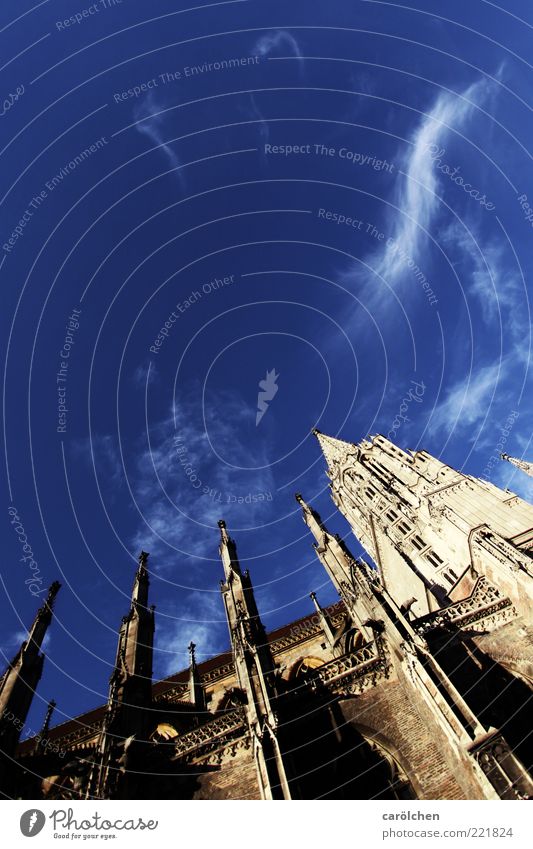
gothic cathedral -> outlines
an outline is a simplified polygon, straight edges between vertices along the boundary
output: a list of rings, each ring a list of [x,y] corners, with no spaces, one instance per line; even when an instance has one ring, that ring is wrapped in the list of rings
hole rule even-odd
[[[330,533],[314,509],[297,495],[317,555],[341,600],[324,609],[313,592],[311,615],[266,634],[257,608],[250,574],[240,568],[236,545],[220,520],[221,591],[231,639],[231,651],[198,664],[191,643],[189,668],[152,684],[153,609],[149,605],[148,554],[141,552],[129,611],[122,621],[107,705],[51,728],[52,702],[39,735],[18,741],[43,667],[42,645],[59,585],[54,584],[27,637],[0,681],[0,789],[4,797],[36,799],[143,798],[191,799],[525,799],[533,797],[533,744],[530,719],[533,682],[533,506],[512,493],[451,468],[424,451],[405,452],[381,435],[353,444],[315,432],[328,467],[332,498],[374,564],[353,557],[343,539]],[[529,464],[503,456],[531,475]]]

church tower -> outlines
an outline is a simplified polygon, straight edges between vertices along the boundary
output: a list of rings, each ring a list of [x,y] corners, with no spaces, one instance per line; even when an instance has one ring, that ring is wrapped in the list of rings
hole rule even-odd
[[[145,741],[149,728],[152,699],[152,666],[154,623],[154,607],[148,608],[149,577],[147,568],[148,554],[144,551],[140,554],[132,592],[130,612],[122,619],[118,640],[115,667],[110,679],[109,694],[96,760],[90,785],[90,795],[99,798],[112,798],[120,792],[119,786],[126,762],[133,754],[130,749],[134,743]]]
[[[317,513],[297,494],[305,521],[315,538],[316,553],[342,598],[348,614],[348,621],[338,634],[332,649],[338,659],[332,667],[336,675],[345,675],[347,684],[343,695],[355,694],[360,697],[351,703],[348,699],[342,704],[346,719],[357,724],[363,719],[367,729],[377,717],[379,723],[372,731],[377,736],[391,735],[386,745],[406,753],[415,741],[424,751],[430,767],[427,776],[423,776],[423,759],[418,762],[418,780],[422,779],[426,786],[420,797],[424,799],[433,782],[435,798],[452,798],[456,792],[458,775],[472,798],[528,798],[533,791],[533,782],[522,764],[512,751],[504,734],[479,716],[465,698],[440,662],[440,654],[426,637],[432,626],[438,628],[440,623],[424,617],[420,620],[412,619],[411,609],[415,599],[401,606],[382,583],[377,572],[362,560],[356,560],[341,539],[330,534]],[[379,717],[379,707],[388,701],[403,716],[401,725],[394,734],[392,716]],[[372,703],[371,692],[365,692],[369,702],[365,705],[364,690],[379,687]],[[453,640],[449,627],[444,633],[448,644]],[[324,632],[328,636],[327,623]]]
[[[533,506],[512,493],[501,490],[493,484],[459,472],[424,451],[405,452],[381,435],[353,444],[315,432],[328,466],[333,501],[348,521],[355,535],[374,561],[384,585],[401,604],[409,603],[414,616],[425,615],[470,595],[479,577],[483,577],[508,597],[530,623],[532,618],[533,584]]]
[[[315,432],[329,467],[332,499],[377,567],[366,576],[340,540],[328,534],[316,513],[303,502],[304,516],[317,541],[316,552],[345,601],[355,624],[362,621],[361,609],[381,607],[384,630],[383,645],[390,648],[397,675],[408,666],[425,685],[419,691],[435,720],[447,715],[445,703],[462,725],[450,739],[473,776],[480,766],[500,798],[525,798],[533,793],[533,783],[523,764],[531,765],[533,750],[529,741],[529,717],[533,672],[530,647],[533,636],[531,602],[533,591],[533,507],[514,494],[456,470],[423,451],[405,452],[381,435],[353,444]],[[433,707],[426,697],[435,688]],[[374,600],[365,599],[365,584]],[[485,787],[483,798],[492,797]]]
[[[7,668],[0,681],[0,751],[1,755],[0,778],[0,786],[4,785],[4,774],[8,773],[11,760],[14,756],[21,732],[24,727],[37,685],[41,677],[45,657],[41,652],[43,641],[52,619],[54,602],[61,585],[55,581],[49,588],[47,597],[42,607],[38,610],[28,636]]]
[[[251,735],[261,794],[263,799],[290,799],[290,792],[278,737],[278,722],[273,706],[276,696],[274,663],[265,631],[258,613],[249,572],[241,572],[235,542],[229,537],[224,520],[219,520],[221,535],[220,552],[226,580],[220,583],[230,634],[237,681],[246,698],[245,710],[248,727]]]

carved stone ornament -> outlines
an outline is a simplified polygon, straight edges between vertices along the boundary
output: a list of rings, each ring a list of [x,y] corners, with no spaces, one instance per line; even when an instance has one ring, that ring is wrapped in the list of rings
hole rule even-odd
[[[417,633],[422,636],[438,628],[447,628],[452,625],[454,629],[467,632],[472,631],[477,631],[481,628],[485,631],[489,631],[516,617],[517,612],[509,598],[503,597],[497,588],[491,585],[485,577],[481,576],[477,581],[470,596],[447,607],[419,618],[413,622],[413,626]]]

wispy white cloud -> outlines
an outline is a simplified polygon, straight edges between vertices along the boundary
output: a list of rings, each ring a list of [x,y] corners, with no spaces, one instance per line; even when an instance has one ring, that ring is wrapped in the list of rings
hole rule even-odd
[[[142,521],[133,539],[134,547],[151,546],[150,550],[160,549],[162,545],[188,551],[198,557],[212,556],[215,549],[213,530],[221,516],[232,522],[246,516],[245,525],[250,526],[269,517],[276,488],[273,472],[269,466],[266,437],[253,442],[241,437],[248,430],[255,430],[255,410],[238,398],[220,391],[212,402],[206,415],[207,433],[200,412],[201,406],[193,395],[182,399],[170,415],[150,428],[150,446],[140,451],[132,477],[132,488],[142,513]],[[240,467],[255,467],[252,472]]]
[[[132,383],[138,387],[145,389],[148,376],[149,376],[150,385],[156,384],[159,380],[158,366],[151,362],[149,364],[141,363],[133,372],[131,376]]]
[[[253,93],[250,93],[250,101],[252,109],[252,115],[259,123],[259,132],[263,144],[268,143],[270,136],[270,128],[269,123],[259,108]]]
[[[370,71],[363,70],[359,71],[350,71],[350,80],[353,90],[366,95],[373,95],[379,92],[379,83],[374,74],[373,75]]]
[[[284,30],[277,30],[277,31],[265,34],[258,39],[252,50],[252,55],[258,55],[264,58],[281,49],[289,50],[295,56],[303,62],[303,59],[299,44],[292,34]]]
[[[432,412],[428,427],[429,432],[434,435],[442,431],[448,434],[453,430],[457,433],[463,432],[484,418],[491,403],[492,396],[499,386],[503,386],[504,380],[508,372],[508,361],[499,361],[480,368],[476,371],[465,376],[454,382],[447,391],[443,400],[436,406]]]
[[[77,440],[73,445],[73,454],[91,468],[93,461],[104,501],[122,506],[129,500],[129,509],[137,516],[136,529],[124,543],[133,553],[143,549],[149,551],[157,568],[176,569],[176,555],[169,555],[169,548],[178,552],[181,573],[192,566],[200,566],[198,559],[216,558],[217,542],[217,520],[225,518],[229,525],[250,527],[263,524],[272,515],[272,503],[277,491],[273,471],[269,464],[269,438],[266,430],[258,437],[253,403],[245,403],[242,398],[221,391],[211,396],[206,416],[207,432],[203,421],[201,399],[196,388],[193,393],[178,402],[174,411],[149,425],[149,433],[130,442],[122,440],[127,468],[123,467],[117,437],[107,434],[92,434],[92,439]],[[139,371],[133,378],[138,383],[143,375]],[[128,494],[128,485],[135,501]]]
[[[424,235],[421,228],[429,230],[439,206],[437,170],[429,153],[431,145],[442,144],[453,129],[459,130],[472,115],[474,108],[485,100],[491,88],[490,83],[482,79],[471,85],[458,96],[447,93],[439,95],[430,111],[424,115],[411,140],[411,147],[403,163],[404,177],[399,186],[396,202],[403,214],[395,215],[393,238],[416,261]],[[406,273],[405,264],[390,247],[385,247],[376,268],[389,282]]]
[[[163,106],[157,100],[152,91],[149,91],[145,99],[134,106],[134,117],[137,122],[136,129],[142,134],[148,137],[159,149],[163,153],[174,172],[177,179],[182,187],[184,187],[184,177],[180,161],[173,147],[164,140],[163,130],[165,123],[165,116],[161,113]]]
[[[257,55],[264,59],[280,51],[291,54],[299,60],[297,64],[302,75],[304,62],[298,42],[291,33],[284,30],[279,30],[264,35],[259,38],[254,45],[251,51],[252,55]],[[268,143],[270,136],[270,128],[269,123],[263,114],[258,104],[254,94],[250,92],[250,99],[253,115],[259,122],[259,131],[261,138],[263,144]]]
[[[22,643],[28,639],[29,631],[19,629],[5,636],[0,646],[0,651],[4,656],[10,660],[20,647]],[[42,648],[43,651],[49,647],[51,643],[51,636],[48,631],[43,639]]]
[[[502,352],[498,360],[462,377],[451,385],[444,399],[436,408],[429,424],[429,431],[464,434],[471,426],[479,426],[475,434],[476,450],[491,449],[495,441],[494,422],[505,421],[511,409],[520,403],[521,422],[527,414],[527,393],[519,403],[518,396],[522,378],[520,371],[527,365],[530,355],[530,322],[526,291],[513,257],[507,255],[504,246],[493,239],[489,242],[475,222],[466,218],[462,225],[455,221],[442,232],[443,244],[463,286],[468,308],[475,319],[481,319],[497,349],[501,347]],[[502,470],[499,485],[510,478]],[[518,426],[513,432],[513,438],[518,438]],[[478,350],[483,344],[482,337],[478,343]],[[527,480],[522,487],[528,488]]]
[[[154,657],[155,676],[165,677],[188,666],[188,645],[192,641],[196,644],[196,659],[200,662],[228,648],[229,644],[228,629],[220,593],[198,591],[177,605],[173,618],[158,616],[155,638]]]
[[[530,320],[527,293],[514,259],[507,256],[503,245],[493,239],[489,242],[481,234],[473,222],[465,219],[466,227],[455,221],[443,231],[442,238],[448,254],[454,260],[467,294],[476,298],[476,310],[481,308],[480,314],[487,326],[496,329],[501,322],[506,345],[513,344],[515,358],[527,360],[529,356],[528,335],[530,331]]]
[[[78,460],[84,461],[87,465],[91,466],[93,462],[97,470],[99,480],[103,485],[106,492],[112,494],[124,483],[124,471],[116,438],[108,434],[101,434],[93,433],[90,439],[86,438],[73,440],[71,444],[71,450],[74,457]]]
[[[442,145],[453,130],[461,130],[467,123],[477,106],[484,102],[492,90],[491,82],[481,78],[456,95],[448,93],[440,94],[413,132],[407,153],[400,159],[399,178],[392,202],[396,208],[387,214],[385,230],[390,238],[371,251],[363,260],[394,289],[411,275],[410,266],[421,263],[429,243],[424,231],[432,232],[441,203],[439,199],[440,188],[437,170],[430,152],[431,145]],[[356,279],[366,281],[365,295],[372,301],[377,301],[380,289],[376,289],[374,277],[358,265],[355,271]],[[354,277],[353,267],[345,277]]]

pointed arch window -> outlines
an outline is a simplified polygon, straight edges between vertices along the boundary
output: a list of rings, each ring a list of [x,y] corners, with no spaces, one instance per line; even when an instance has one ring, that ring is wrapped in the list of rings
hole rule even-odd
[[[323,665],[324,665],[324,660],[313,656],[308,656],[299,659],[293,666],[290,672],[289,676],[291,679],[304,676]]]
[[[435,552],[429,551],[426,555],[428,562],[436,568],[440,568],[444,563],[443,559],[438,555]]]
[[[414,535],[411,539],[411,540],[412,545],[419,551],[423,551],[422,550],[427,547],[427,543],[419,536],[418,535]]]

